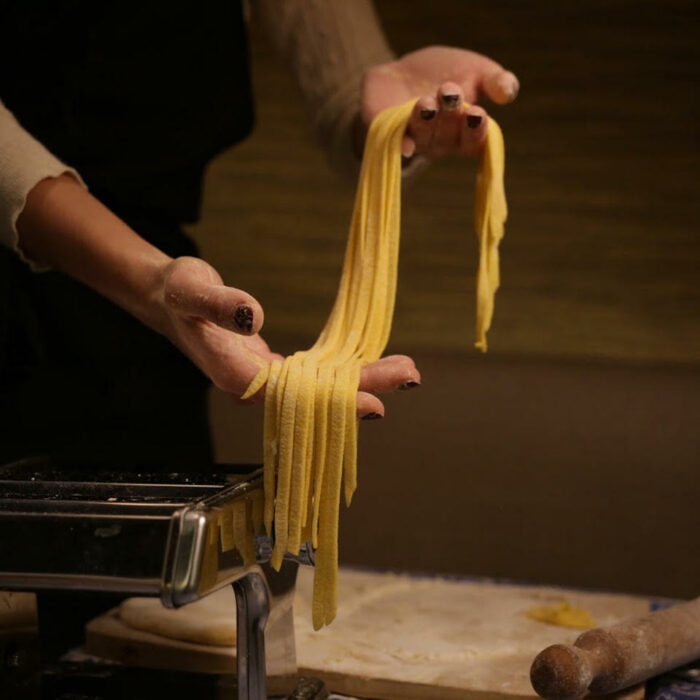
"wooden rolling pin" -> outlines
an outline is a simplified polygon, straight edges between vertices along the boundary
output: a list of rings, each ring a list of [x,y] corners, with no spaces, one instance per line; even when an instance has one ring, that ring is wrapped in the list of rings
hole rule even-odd
[[[700,658],[700,598],[622,622],[607,628],[596,628],[580,635],[573,646],[557,644],[544,649],[533,661],[530,676],[533,687],[540,696],[553,700],[574,700],[588,693],[611,693],[633,685],[654,676]]]

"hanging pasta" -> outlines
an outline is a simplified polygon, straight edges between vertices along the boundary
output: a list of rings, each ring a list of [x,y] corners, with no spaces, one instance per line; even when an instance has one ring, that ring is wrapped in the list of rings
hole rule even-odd
[[[401,143],[415,101],[384,110],[372,122],[366,142],[339,288],[333,309],[318,340],[309,350],[299,352],[260,370],[243,397],[249,397],[266,385],[264,427],[264,492],[263,523],[269,534],[274,534],[273,566],[279,569],[285,552],[297,554],[303,541],[311,540],[317,549],[313,599],[313,625],[317,629],[333,620],[337,610],[338,521],[341,489],[349,506],[357,483],[357,435],[356,398],[361,368],[379,358],[388,342],[395,303],[400,225],[401,175]],[[477,280],[476,347],[486,352],[486,333],[491,325],[495,292],[499,284],[498,249],[506,217],[506,202],[503,184],[504,152],[502,133],[495,121],[489,118],[486,142],[476,184],[475,223],[479,246],[479,268]]]

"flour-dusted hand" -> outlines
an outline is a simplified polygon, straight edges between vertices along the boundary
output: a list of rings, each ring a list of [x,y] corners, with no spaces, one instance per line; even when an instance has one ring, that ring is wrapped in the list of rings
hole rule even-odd
[[[515,75],[491,59],[475,52],[451,47],[434,46],[417,50],[391,62],[378,65],[370,69],[365,76],[362,99],[362,120],[366,126],[384,109],[418,97],[402,146],[403,155],[407,157],[417,154],[434,159],[456,151],[468,156],[479,155],[484,143],[488,118],[485,109],[474,104],[483,96],[498,104],[507,104],[515,99],[519,90],[519,82]],[[466,100],[471,106],[467,109],[463,104]]]
[[[263,309],[256,299],[242,290],[226,286],[217,271],[206,262],[198,258],[184,257],[173,260],[167,266],[163,277],[162,290],[158,295],[168,312],[167,335],[212,381],[219,388],[236,398],[241,397],[262,366],[276,359],[283,360],[282,356],[273,352],[258,333],[263,323]],[[357,401],[357,412],[360,417],[380,417],[384,415],[384,405],[374,394],[415,387],[420,384],[420,375],[412,360],[405,356],[389,356],[369,365],[363,369]],[[264,388],[245,402],[258,402],[264,397]]]
[[[239,398],[263,365],[281,357],[271,351],[258,332],[262,326],[264,317],[262,307],[254,297],[241,290],[226,286],[218,272],[202,259],[191,257],[180,257],[169,262],[164,271],[162,287],[156,295],[157,302],[165,306],[167,320],[165,332],[172,342],[190,358],[212,381],[218,388]]]

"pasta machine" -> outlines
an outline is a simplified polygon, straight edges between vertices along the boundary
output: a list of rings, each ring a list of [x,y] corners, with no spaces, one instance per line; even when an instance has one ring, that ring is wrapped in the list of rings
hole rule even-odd
[[[42,665],[55,654],[65,654],[59,643],[78,622],[81,634],[84,623],[98,610],[80,620],[81,601],[107,600],[111,605],[128,596],[158,596],[166,607],[178,607],[202,598],[220,587],[232,585],[235,593],[237,624],[237,697],[241,700],[266,699],[266,647],[273,657],[275,679],[282,679],[285,694],[296,688],[296,666],[292,606],[298,564],[313,564],[313,551],[306,545],[298,557],[287,557],[278,573],[268,565],[273,545],[266,535],[255,539],[256,562],[245,567],[237,550],[222,551],[218,530],[221,512],[262,486],[262,469],[253,465],[219,466],[205,472],[109,472],[83,468],[58,469],[45,459],[29,459],[0,467],[0,590],[37,592]]]

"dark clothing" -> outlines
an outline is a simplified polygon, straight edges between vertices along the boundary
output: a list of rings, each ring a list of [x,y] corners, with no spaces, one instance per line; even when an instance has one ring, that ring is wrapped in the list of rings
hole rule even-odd
[[[0,46],[0,96],[22,125],[60,158],[79,171],[92,192],[142,236],[172,256],[197,254],[196,247],[183,233],[180,224],[198,219],[203,171],[211,157],[249,134],[253,119],[245,29],[240,2],[211,0],[198,3],[107,3],[73,1],[3,3],[0,21],[10,39]],[[212,459],[206,416],[207,379],[167,341],[103,298],[58,273],[34,274],[9,251],[0,251],[0,411],[0,461],[41,451],[61,462],[77,461],[110,464],[200,463]]]
[[[240,3],[235,0],[201,0],[197,2],[97,2],[85,0],[2,2],[0,24],[4,29],[0,50],[0,97],[25,128],[60,158],[79,171],[91,189],[109,197],[108,204],[116,209],[142,210],[174,222],[193,221],[198,217],[203,169],[214,155],[249,135],[253,119],[245,28]]]
[[[0,463],[32,454],[49,454],[55,462],[114,465],[199,464],[212,460],[206,413],[207,379],[168,340],[147,328],[111,302],[56,271],[35,275],[9,251],[1,250],[0,259],[0,403],[4,414],[0,428]],[[162,228],[162,235],[168,239],[161,247],[171,254],[195,254],[195,248],[176,230]],[[152,224],[140,226],[153,240],[158,232]]]

